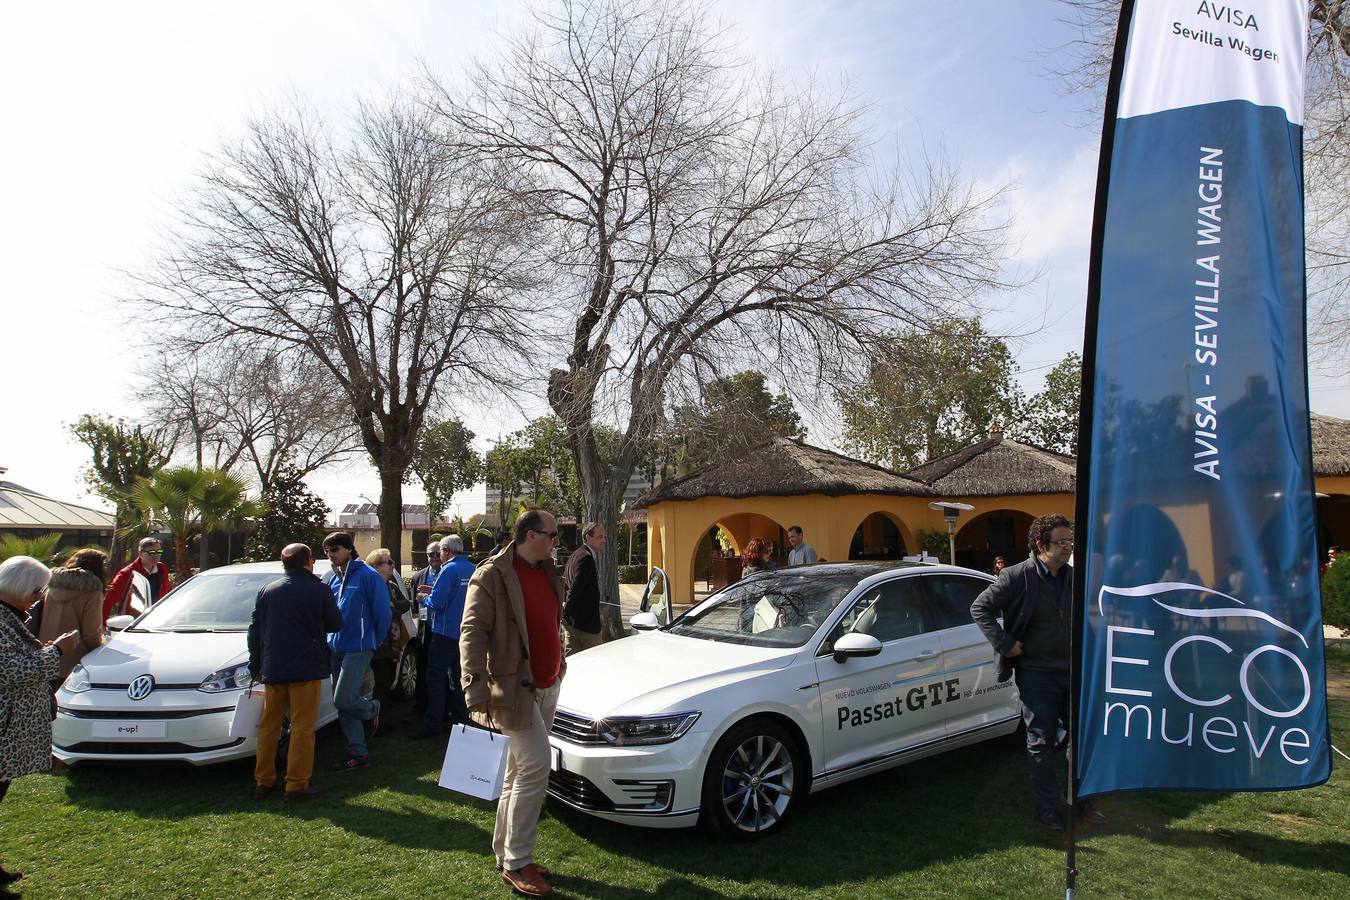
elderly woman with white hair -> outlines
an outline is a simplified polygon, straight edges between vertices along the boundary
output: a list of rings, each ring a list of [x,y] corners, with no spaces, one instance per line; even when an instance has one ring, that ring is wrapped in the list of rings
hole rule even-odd
[[[68,631],[47,644],[40,643],[25,626],[24,620],[31,606],[46,593],[51,571],[37,559],[18,555],[0,563],[0,800],[4,797],[12,780],[33,773],[50,771],[52,738],[49,681],[59,675],[62,654],[75,651],[78,631]],[[22,875],[0,868],[0,897],[16,896],[6,886]]]

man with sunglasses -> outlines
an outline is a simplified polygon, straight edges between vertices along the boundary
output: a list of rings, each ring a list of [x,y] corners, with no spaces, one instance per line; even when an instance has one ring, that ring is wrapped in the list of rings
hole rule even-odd
[[[332,567],[326,582],[335,599],[343,621],[341,630],[329,634],[334,702],[339,714],[338,721],[347,744],[346,758],[333,765],[334,770],[352,770],[369,764],[366,726],[372,736],[379,725],[380,703],[361,695],[361,685],[375,649],[389,632],[393,614],[389,591],[384,577],[356,555],[352,533],[340,531],[328,535],[323,542],[323,549]]]
[[[537,827],[548,783],[550,764],[549,737],[565,667],[560,628],[565,592],[551,557],[558,533],[555,517],[545,511],[531,508],[517,519],[513,541],[478,567],[470,580],[460,627],[460,656],[465,697],[472,718],[479,724],[499,729],[509,737],[508,761],[493,834],[493,850],[504,880],[518,892],[532,897],[552,894],[548,872],[534,860]]]
[[[161,561],[163,553],[161,542],[152,536],[139,540],[137,558],[117,572],[108,588],[103,601],[103,616],[105,624],[109,615],[126,613],[129,599],[138,600],[142,611],[155,603],[172,589],[172,584],[167,566]],[[133,573],[142,574],[150,585],[150,597],[127,597],[134,589]]]
[[[1067,734],[1072,713],[1069,694],[1070,640],[1073,570],[1069,564],[1074,548],[1071,522],[1061,515],[1049,515],[1034,519],[1028,532],[1029,555],[1026,560],[1002,569],[996,582],[984,590],[971,605],[971,615],[997,653],[999,683],[1015,674],[1026,732],[1027,754],[1037,822],[1049,828],[1062,829],[1065,823],[1060,812],[1056,752],[1061,746],[1060,734]],[[1079,817],[1096,825],[1107,821],[1090,801],[1079,804]]]

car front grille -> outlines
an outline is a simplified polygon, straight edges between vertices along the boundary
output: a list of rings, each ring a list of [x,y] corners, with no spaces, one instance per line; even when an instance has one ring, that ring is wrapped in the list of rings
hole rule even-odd
[[[582,745],[603,745],[607,743],[599,732],[599,723],[577,714],[562,710],[558,710],[555,715],[551,731],[554,736],[571,743]]]
[[[590,780],[576,773],[565,771],[554,771],[550,773],[548,791],[550,795],[579,808],[594,811],[614,811],[616,805]]]
[[[176,742],[129,741],[123,742],[91,741],[80,742],[70,745],[56,745],[63,751],[70,753],[116,755],[188,755],[214,751],[236,746],[244,742],[245,738],[237,738],[222,744],[202,747]]]
[[[166,710],[160,709],[148,714],[144,711],[111,711],[58,707],[59,714],[81,719],[118,719],[141,720],[181,719],[199,716],[233,712],[234,707],[227,707],[206,709]]]

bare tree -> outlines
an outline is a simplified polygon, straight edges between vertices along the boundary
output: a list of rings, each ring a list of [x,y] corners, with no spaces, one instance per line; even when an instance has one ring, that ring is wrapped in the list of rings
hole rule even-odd
[[[140,394],[148,398],[146,416],[174,436],[174,446],[180,453],[187,448],[197,465],[232,470],[243,464],[263,492],[270,488],[283,466],[292,465],[301,477],[362,450],[352,413],[340,388],[310,355],[264,347],[254,347],[236,338],[222,345],[194,351],[169,353],[156,358],[138,378]]]
[[[545,225],[540,247],[553,276],[551,311],[563,317],[566,360],[549,375],[548,402],[563,422],[584,488],[587,516],[614,531],[620,499],[642,449],[660,422],[668,387],[696,376],[790,359],[806,381],[860,356],[885,330],[928,322],[996,284],[1001,261],[1001,230],[987,222],[992,196],[973,193],[951,172],[936,165],[914,177],[876,166],[860,103],[845,94],[787,90],[741,65],[701,11],[674,0],[561,2],[555,14],[537,13],[533,28],[512,40],[500,63],[476,67],[466,91],[440,87],[433,96],[450,129],[481,154],[520,173]],[[607,420],[620,422],[621,440],[607,457],[597,441],[597,427]],[[605,597],[617,595],[616,556],[606,551],[599,568]],[[605,632],[612,637],[622,629],[617,606],[605,606]]]
[[[381,105],[361,105],[345,136],[302,108],[252,121],[244,137],[212,155],[160,265],[144,277],[140,302],[154,306],[177,330],[176,338],[194,351],[224,340],[258,351],[284,350],[304,358],[332,382],[381,478],[382,543],[398,553],[404,478],[415,451],[417,434],[429,410],[439,407],[437,386],[453,374],[459,399],[495,381],[527,347],[521,288],[528,274],[520,262],[521,248],[531,239],[503,173],[481,159],[450,151],[451,142],[436,138],[425,108],[396,97]]]
[[[1350,259],[1350,197],[1345,186],[1350,183],[1350,0],[1308,0],[1310,37],[1307,62],[1304,136],[1309,297],[1314,327],[1313,344],[1330,356],[1342,356],[1350,342]],[[1067,7],[1064,20],[1078,30],[1078,37],[1068,45],[1072,63],[1056,72],[1068,90],[1100,98],[1109,76],[1122,0],[1058,0]]]

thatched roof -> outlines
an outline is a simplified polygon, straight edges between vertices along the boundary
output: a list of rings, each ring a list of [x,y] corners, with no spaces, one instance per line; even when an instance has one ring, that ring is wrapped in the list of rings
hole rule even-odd
[[[933,493],[921,482],[893,471],[798,441],[779,437],[747,450],[735,457],[663,483],[639,498],[632,508],[642,508],[666,501],[691,501],[707,496],[737,498],[769,496],[877,494],[927,496]]]
[[[1019,495],[1051,493],[1072,493],[1075,489],[1076,462],[1073,457],[1007,438],[998,433],[985,440],[928,462],[903,474],[929,484],[935,494],[948,497]]]
[[[1076,458],[1008,438],[999,434],[901,473],[793,440],[778,437],[728,460],[666,482],[641,496],[629,509],[641,509],[662,501],[687,501],[709,496],[737,498],[764,496],[878,494],[945,497],[1009,496],[1075,492]],[[1315,475],[1350,476],[1350,421],[1313,413],[1310,418]]]
[[[1339,476],[1350,475],[1350,420],[1343,419],[1312,413],[1310,418],[1314,474],[1326,476]]]

